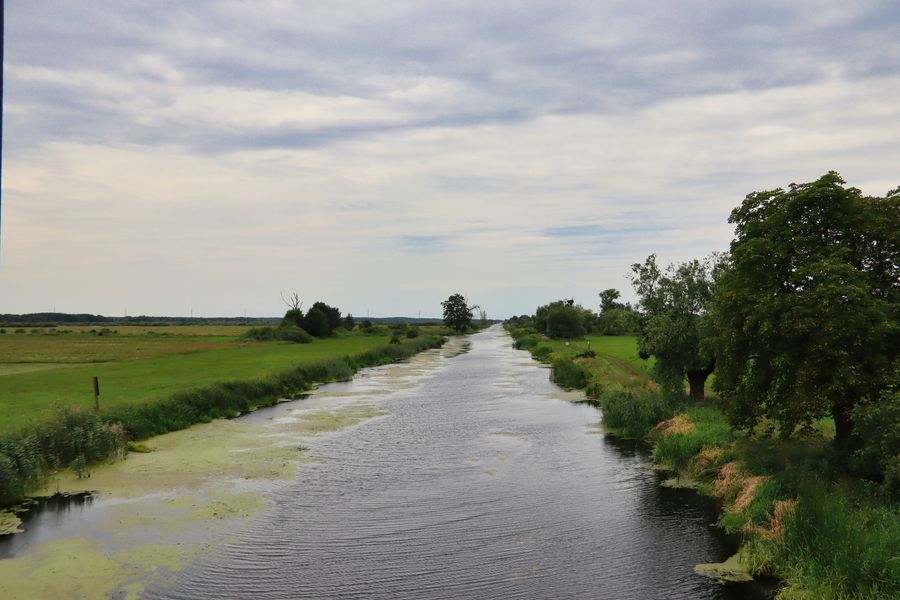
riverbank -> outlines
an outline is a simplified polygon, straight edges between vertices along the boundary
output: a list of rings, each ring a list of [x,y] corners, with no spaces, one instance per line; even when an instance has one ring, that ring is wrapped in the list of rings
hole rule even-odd
[[[294,349],[294,367],[259,378],[218,382],[203,386],[196,386],[158,399],[124,402],[96,413],[67,407],[58,408],[54,416],[30,423],[0,436],[0,506],[10,506],[41,487],[51,473],[71,466],[78,477],[87,477],[92,464],[122,456],[130,448],[140,450],[140,446],[129,443],[215,419],[243,414],[310,390],[317,383],[347,379],[360,368],[384,364],[407,358],[426,349],[440,347],[445,338],[437,336],[423,336],[397,343],[374,344],[366,339],[367,349],[350,353],[336,352],[324,359],[321,353],[324,342],[307,345],[289,345],[302,349],[319,346],[314,360],[303,360]],[[268,346],[286,348],[286,344],[260,344],[266,351]]]
[[[744,544],[738,556],[727,565],[699,570],[739,577],[741,572],[779,577],[784,583],[777,597],[782,600],[857,599],[885,600],[900,597],[900,510],[871,484],[847,476],[830,443],[834,430],[825,423],[800,438],[780,440],[771,424],[747,433],[734,431],[714,402],[692,403],[686,399],[673,402],[662,397],[649,379],[649,370],[642,373],[622,355],[621,344],[593,340],[588,353],[585,342],[575,344],[546,340],[526,330],[510,328],[516,344],[552,366],[551,377],[561,385],[585,390],[589,401],[602,409],[604,428],[612,435],[643,439],[648,443],[655,463],[672,474],[666,485],[691,487],[718,500],[722,508],[718,526],[743,538]],[[605,346],[618,347],[618,356],[603,351]]]

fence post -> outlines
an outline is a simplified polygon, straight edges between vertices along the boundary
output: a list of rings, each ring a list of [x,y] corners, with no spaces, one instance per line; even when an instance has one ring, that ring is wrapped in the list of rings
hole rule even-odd
[[[100,394],[98,377],[94,376],[92,379],[94,396],[95,404],[95,411],[99,412],[100,408],[99,397]]]

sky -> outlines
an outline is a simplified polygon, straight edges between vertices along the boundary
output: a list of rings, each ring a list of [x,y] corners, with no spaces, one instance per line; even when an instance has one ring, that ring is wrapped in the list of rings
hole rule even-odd
[[[630,265],[655,252],[664,264],[726,250],[734,232],[727,217],[748,193],[813,180],[833,169],[866,194],[883,195],[900,184],[900,2],[886,1],[502,0],[482,1],[94,0],[5,1],[2,199],[0,233],[0,313],[81,312],[109,315],[275,316],[286,310],[281,298],[296,291],[308,306],[320,299],[356,316],[441,316],[440,301],[459,291],[496,319],[534,311],[537,306],[564,297],[597,310],[600,291],[613,286],[631,301]]]

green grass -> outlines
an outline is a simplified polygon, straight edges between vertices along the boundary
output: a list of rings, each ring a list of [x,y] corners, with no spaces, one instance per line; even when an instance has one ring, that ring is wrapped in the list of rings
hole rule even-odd
[[[389,336],[349,335],[319,340],[311,344],[236,342],[229,338],[224,340],[212,339],[211,347],[196,349],[194,336],[161,338],[164,344],[158,351],[170,354],[138,359],[129,359],[135,346],[145,343],[146,339],[140,336],[130,336],[117,340],[121,345],[114,351],[119,360],[85,366],[0,375],[0,431],[7,431],[28,421],[46,416],[54,405],[74,405],[88,408],[93,406],[92,377],[99,376],[101,392],[101,407],[105,411],[135,402],[152,401],[168,397],[175,393],[220,382],[264,377],[298,365],[308,364],[328,358],[357,354],[387,345]],[[34,336],[48,338],[42,341],[42,357],[54,359],[52,343],[56,343],[59,356],[71,356],[81,344],[71,344],[68,336]]]

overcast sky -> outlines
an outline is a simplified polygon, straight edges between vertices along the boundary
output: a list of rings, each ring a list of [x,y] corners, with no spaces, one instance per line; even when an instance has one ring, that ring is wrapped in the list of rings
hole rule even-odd
[[[900,2],[859,1],[480,1],[96,0],[7,0],[0,268],[0,312],[62,311],[136,315],[267,316],[283,313],[280,293],[298,292],[308,306],[319,298],[357,316],[440,315],[440,301],[459,290],[496,317],[532,312],[536,306],[565,296],[596,309],[600,290],[616,286],[630,300],[629,265],[656,251],[662,262],[685,260],[727,248],[732,235],[727,216],[747,193],[815,179],[831,169],[867,194],[882,195],[900,183]]]

